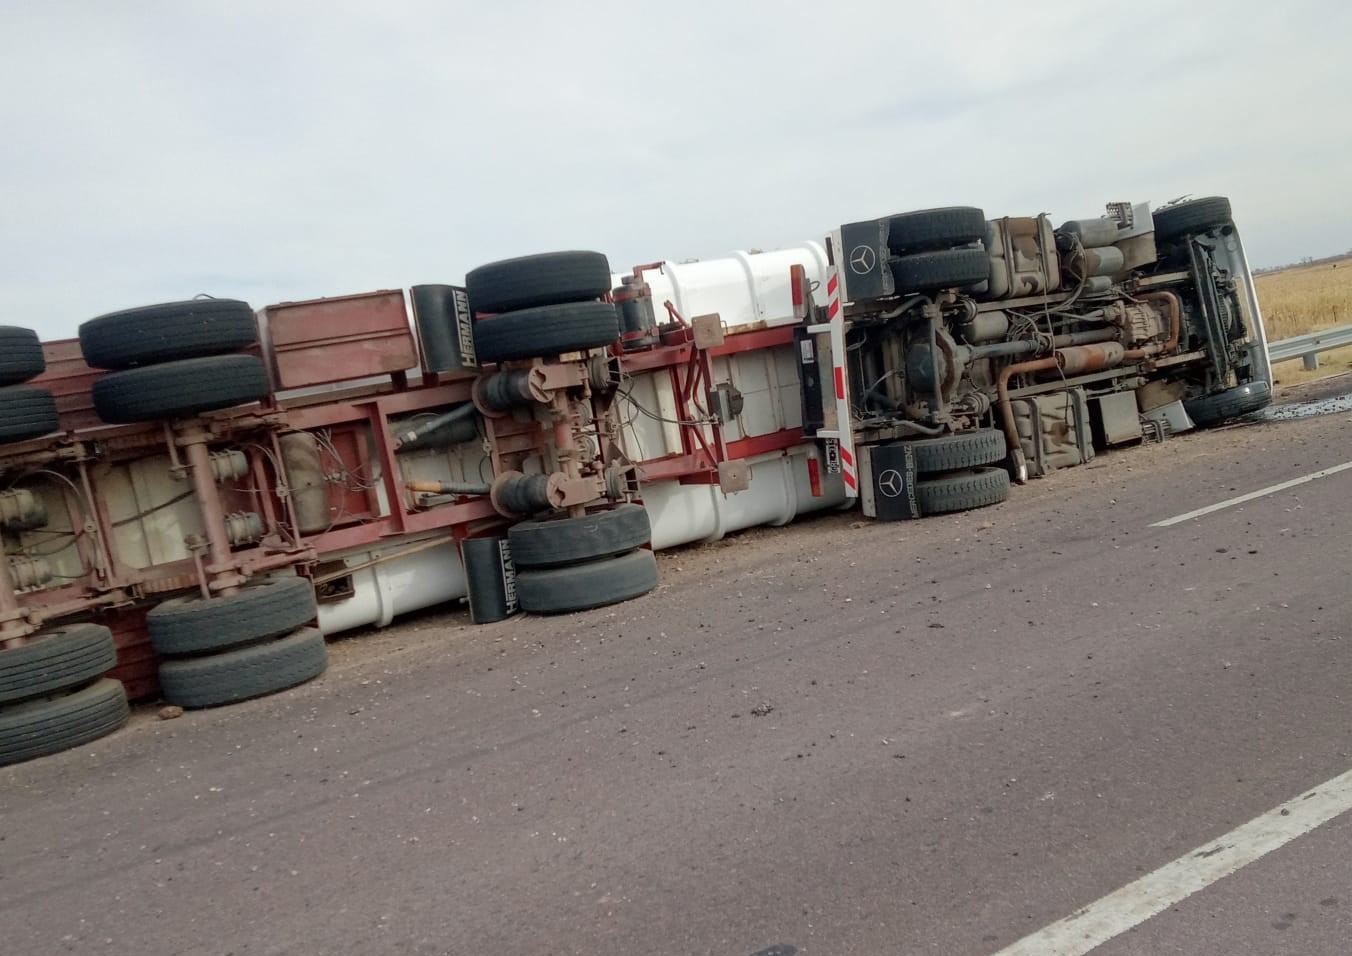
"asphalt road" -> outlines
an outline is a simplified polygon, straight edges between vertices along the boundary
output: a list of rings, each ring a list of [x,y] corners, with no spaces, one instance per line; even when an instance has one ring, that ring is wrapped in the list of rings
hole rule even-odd
[[[1009,504],[947,519],[883,525],[840,514],[663,555],[661,589],[638,601],[581,615],[470,627],[461,613],[441,613],[337,643],[325,677],[284,695],[162,722],[142,711],[127,730],[80,750],[0,771],[0,946],[6,954],[719,954],[783,953],[989,956],[1349,769],[1351,469],[1167,528],[1151,523],[1352,459],[1352,415],[1224,429],[1117,454],[1018,489]],[[1345,956],[1352,933],[1352,818],[1344,813],[1100,946],[1102,955],[1261,953]]]

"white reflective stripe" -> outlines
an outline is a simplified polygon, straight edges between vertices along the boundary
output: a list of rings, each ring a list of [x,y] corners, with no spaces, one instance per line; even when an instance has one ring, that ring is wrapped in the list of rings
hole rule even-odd
[[[1214,840],[1002,950],[993,956],[1083,956],[1097,947],[1300,836],[1352,809],[1352,771],[1348,771]]]
[[[1341,464],[1223,501],[1173,517],[1152,523],[1149,527],[1167,527],[1215,512],[1293,487],[1338,473],[1352,468],[1352,461]]]

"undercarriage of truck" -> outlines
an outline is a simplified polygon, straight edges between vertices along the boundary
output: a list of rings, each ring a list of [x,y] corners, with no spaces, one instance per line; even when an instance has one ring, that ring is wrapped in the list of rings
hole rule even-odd
[[[66,749],[113,731],[127,718],[128,697],[205,708],[277,692],[320,675],[327,664],[325,637],[466,598],[474,623],[579,611],[637,598],[659,585],[655,551],[856,503],[876,519],[914,518],[1001,503],[1015,483],[1089,460],[1096,451],[1224,421],[1268,404],[1271,379],[1260,311],[1228,201],[1216,197],[1164,206],[1112,204],[1107,216],[1052,225],[1047,216],[994,219],[971,207],[931,209],[842,226],[823,243],[691,263],[654,262],[617,275],[599,252],[559,252],[494,262],[469,271],[464,286],[432,285],[265,306],[209,297],[112,312],[83,323],[78,339],[42,343],[31,330],[0,327],[0,765]]]
[[[938,511],[993,502],[1008,494],[1003,469],[1017,482],[1086,460],[1101,449],[1257,411],[1271,398],[1266,352],[1248,270],[1226,199],[1212,198],[1173,205],[1151,213],[1147,205],[1111,204],[1107,216],[1052,225],[1047,216],[986,220],[983,211],[965,206],[931,209],[846,225],[833,235],[831,251],[838,271],[843,354],[832,359],[845,370],[853,442],[862,464],[866,513],[911,517],[937,510],[918,498],[939,497]],[[829,328],[833,318],[816,307],[810,321]],[[817,421],[829,419],[829,400]]]

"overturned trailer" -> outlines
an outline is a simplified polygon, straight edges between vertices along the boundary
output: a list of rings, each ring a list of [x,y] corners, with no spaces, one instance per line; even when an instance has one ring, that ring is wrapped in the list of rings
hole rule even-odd
[[[1052,226],[1045,216],[994,220],[963,206],[844,225],[821,243],[706,262],[648,264],[617,276],[599,253],[557,253],[497,262],[470,271],[463,286],[427,286],[252,308],[231,300],[201,299],[110,313],[83,324],[78,340],[42,343],[27,329],[0,329],[0,532],[0,764],[58,751],[108,733],[126,720],[128,696],[207,707],[278,691],[314,677],[326,667],[324,636],[467,596],[474,621],[585,609],[637,597],[658,584],[652,551],[856,502],[878,519],[907,518],[998,503],[1014,481],[1086,460],[1098,449],[1257,410],[1271,395],[1261,316],[1227,201],[1209,198],[1162,209],[1116,204],[1105,217]]]

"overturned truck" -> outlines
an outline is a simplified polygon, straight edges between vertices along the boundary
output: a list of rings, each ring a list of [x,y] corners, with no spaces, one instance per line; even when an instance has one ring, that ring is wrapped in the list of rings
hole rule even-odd
[[[323,673],[326,635],[387,622],[407,611],[468,597],[472,621],[577,611],[638,597],[659,583],[652,551],[856,502],[877,519],[911,518],[999,503],[1015,482],[1087,460],[1097,450],[1257,411],[1271,398],[1261,315],[1228,202],[1217,197],[1163,207],[1113,204],[1107,216],[1052,225],[1046,216],[989,220],[972,207],[933,209],[844,225],[820,243],[696,263],[653,262],[618,275],[598,252],[548,253],[473,268],[463,286],[433,285],[266,306],[206,298],[108,313],[82,324],[78,339],[43,343],[28,329],[0,328],[0,764],[53,753],[112,732],[127,718],[129,696],[205,708],[280,691]]]
[[[1085,461],[1101,449],[1256,412],[1271,401],[1271,376],[1259,307],[1228,200],[1216,197],[1170,205],[1152,214],[1146,204],[1111,203],[1107,216],[1052,225],[1047,216],[986,220],[980,209],[960,207],[926,210],[843,226],[831,237],[836,273],[828,282],[826,305],[807,309],[808,327],[822,329],[813,346],[814,356],[829,355],[833,378],[813,424],[832,433],[848,461],[858,449],[865,512],[882,517],[914,517],[994,503],[1007,497],[1010,483]],[[824,373],[805,380],[806,395]]]

